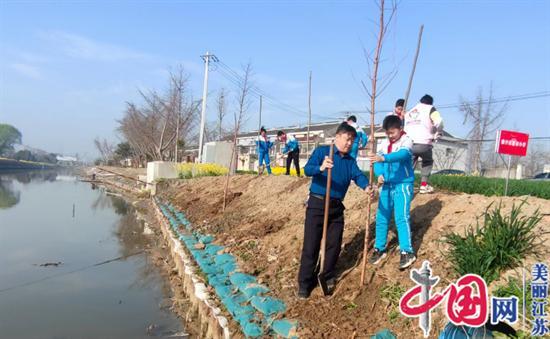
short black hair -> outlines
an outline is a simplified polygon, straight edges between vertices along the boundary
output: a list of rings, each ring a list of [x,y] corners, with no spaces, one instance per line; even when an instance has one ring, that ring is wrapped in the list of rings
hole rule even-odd
[[[429,105],[433,105],[434,100],[433,97],[427,94],[426,94],[420,99],[420,103],[426,104]]]
[[[355,128],[345,122],[343,122],[338,126],[336,131],[336,135],[345,133],[347,134],[351,134],[354,139],[357,135],[357,132]]]
[[[405,103],[405,100],[401,98],[397,100],[394,107],[403,107]]]
[[[279,130],[277,133],[277,137],[279,137],[285,134],[283,131]]]
[[[385,117],[383,121],[383,129],[386,130],[390,129],[391,128],[397,128],[401,129],[402,127],[402,122],[400,118],[396,115],[389,115]]]
[[[351,120],[352,121],[355,123],[357,122],[357,119],[355,115],[353,115],[349,116],[346,120],[347,121]]]
[[[262,126],[260,130],[260,133],[263,132],[267,133],[266,129]]]

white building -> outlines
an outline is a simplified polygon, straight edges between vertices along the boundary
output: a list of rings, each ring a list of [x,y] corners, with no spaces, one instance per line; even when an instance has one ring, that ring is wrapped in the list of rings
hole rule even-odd
[[[277,166],[286,166],[286,158],[279,156],[284,145],[276,141],[276,135],[279,130],[283,131],[288,135],[294,136],[300,142],[300,165],[302,169],[314,148],[321,144],[327,144],[334,140],[336,129],[342,120],[312,124],[310,127],[309,138],[309,145],[307,142],[307,126],[295,126],[267,129],[267,135],[276,145],[270,151],[271,164]],[[467,143],[460,139],[444,131],[442,136],[437,143],[434,143],[434,149],[433,153],[434,159],[434,171],[445,169],[449,169],[466,170],[466,163],[468,148]],[[257,148],[255,142],[258,136],[258,131],[241,133],[237,138],[238,148],[238,170],[257,170],[258,166],[257,155]],[[358,155],[357,159],[359,167],[363,170],[368,170],[370,164],[366,157],[367,151],[362,149]],[[386,136],[380,125],[376,125],[375,136],[378,146]],[[362,127],[370,139],[370,129],[367,125]]]

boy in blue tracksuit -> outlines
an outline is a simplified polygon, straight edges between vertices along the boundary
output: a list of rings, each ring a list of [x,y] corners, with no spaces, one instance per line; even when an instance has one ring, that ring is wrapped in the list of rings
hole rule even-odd
[[[300,154],[300,150],[299,143],[294,136],[287,136],[285,132],[281,131],[277,131],[277,139],[285,145],[282,151],[283,154],[287,154],[286,167],[286,175],[290,175],[290,171],[291,163],[293,162],[296,169],[297,176],[300,177],[301,173],[300,172],[299,160]]]
[[[413,196],[414,173],[412,166],[412,141],[403,131],[400,118],[394,115],[385,118],[383,122],[383,127],[388,138],[383,141],[377,154],[369,154],[370,161],[374,162],[374,172],[378,182],[381,186],[376,222],[376,235],[374,252],[369,261],[373,264],[379,263],[386,255],[386,250],[388,229],[393,211],[396,226],[401,254],[399,268],[404,269],[410,266],[416,259],[412,245],[410,225],[410,207]]]
[[[262,176],[264,168],[263,166],[264,162],[267,169],[268,175],[272,173],[270,165],[269,150],[273,146],[273,142],[269,140],[266,134],[266,129],[262,126],[260,130],[260,135],[256,141],[257,150],[259,158],[259,163],[258,174]]]
[[[354,140],[354,142],[352,148],[350,152],[350,156],[355,159],[357,159],[359,148],[364,148],[366,145],[368,141],[368,137],[361,127],[357,124],[357,118],[353,115],[349,117],[348,117],[346,121],[349,125],[355,128],[357,134]]]

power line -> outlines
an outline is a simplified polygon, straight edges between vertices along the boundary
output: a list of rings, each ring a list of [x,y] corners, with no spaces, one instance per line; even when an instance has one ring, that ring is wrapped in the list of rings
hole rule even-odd
[[[308,113],[305,111],[290,105],[274,97],[262,90],[256,86],[252,86],[250,90],[254,94],[259,97],[262,96],[271,102],[275,106],[281,109],[292,112],[302,114],[300,115],[308,116]],[[242,87],[244,79],[239,74],[221,60],[218,64],[222,67],[218,70],[220,70],[222,75],[227,79],[237,86]]]
[[[509,102],[526,100],[545,97],[550,97],[550,91],[539,91],[541,92],[536,92],[491,99],[492,100],[487,99],[479,101],[472,101],[461,103],[438,105],[435,107],[442,108],[459,108],[465,104],[486,104],[490,102],[495,103]],[[252,86],[249,91],[258,98],[261,96],[266,99],[275,107],[282,110],[300,114],[304,116],[308,116],[308,113],[304,111],[275,98],[256,86]],[[242,87],[244,80],[238,73],[222,61],[221,60],[217,63],[222,67],[218,68],[220,74],[229,81],[238,87]],[[343,110],[345,111],[340,111],[333,115],[313,114],[311,115],[322,119],[337,119],[346,114],[358,114],[356,115],[370,114],[370,111],[366,110]],[[384,114],[391,111],[391,109],[375,111],[375,114]]]
[[[243,84],[240,79],[237,79],[226,70],[225,70],[221,68],[216,69],[219,73],[221,75],[227,80],[237,87],[242,88]],[[267,100],[271,102],[272,106],[274,106],[285,111],[296,111],[294,110],[296,109],[287,107],[280,103],[272,100],[271,98],[265,97]],[[264,94],[259,93],[255,88],[250,88],[250,93],[258,98]]]
[[[550,96],[550,91],[541,92],[531,93],[519,95],[514,95],[506,97],[493,99],[487,99],[479,101],[471,101],[462,103],[458,103],[445,105],[439,105],[436,107],[445,108],[458,108],[466,104],[478,104],[480,103],[485,104],[490,102],[493,103],[497,103],[514,101],[518,101]]]
[[[526,100],[545,97],[550,97],[550,91],[540,91],[542,92],[537,92],[518,95],[513,95],[505,97],[492,99],[491,100],[487,99],[479,101],[470,101],[462,103],[457,103],[441,105],[435,105],[436,108],[459,108],[465,104],[480,104],[478,103],[486,104],[490,102],[493,103],[497,103],[517,101]],[[366,110],[354,110],[350,111],[341,111],[338,113],[370,114],[370,111]],[[393,111],[390,109],[385,110],[380,110],[375,112],[375,114],[381,114]]]
[[[250,88],[251,93],[258,97],[262,96],[272,103],[275,106],[283,110],[298,113],[307,116],[306,112],[291,106],[267,94],[261,90],[257,87],[254,86]],[[225,69],[220,69],[222,75],[239,87],[242,87],[242,79],[234,76],[229,70]]]
[[[497,139],[460,139],[459,137],[460,141],[469,142],[493,142]],[[529,141],[536,140],[550,140],[550,136],[543,136],[539,137],[529,137]]]

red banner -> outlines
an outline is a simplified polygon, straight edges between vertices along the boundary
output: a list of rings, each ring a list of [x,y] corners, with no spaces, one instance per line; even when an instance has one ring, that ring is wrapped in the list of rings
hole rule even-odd
[[[497,153],[516,156],[524,156],[527,154],[527,150],[529,138],[529,135],[524,133],[513,131],[503,130],[499,130],[497,134],[495,149]]]

